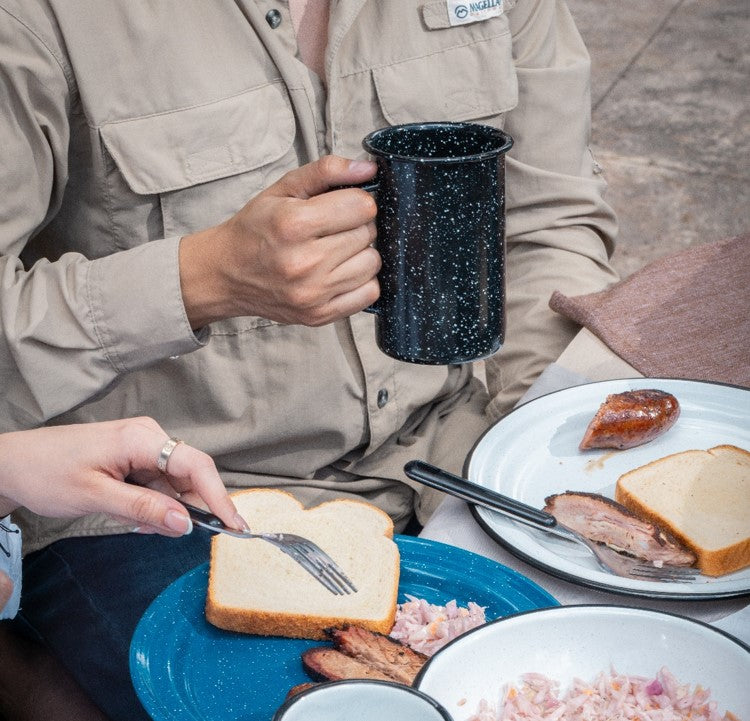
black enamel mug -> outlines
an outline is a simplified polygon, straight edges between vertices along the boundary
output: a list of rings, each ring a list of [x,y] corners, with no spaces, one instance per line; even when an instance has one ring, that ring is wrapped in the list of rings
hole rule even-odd
[[[379,165],[373,190],[378,205],[376,246],[383,260],[378,277],[381,293],[377,302],[368,310],[376,314],[376,338],[379,348],[388,356],[408,362],[438,365],[464,363],[491,356],[503,345],[505,327],[505,155],[514,142],[511,137],[496,128],[474,123],[429,122],[387,127],[367,135],[362,145]]]

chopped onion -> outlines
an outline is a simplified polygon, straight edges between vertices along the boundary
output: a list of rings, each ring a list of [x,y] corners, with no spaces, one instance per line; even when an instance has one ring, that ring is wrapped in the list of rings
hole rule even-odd
[[[443,606],[434,605],[412,596],[407,596],[407,602],[398,605],[393,629],[389,635],[416,650],[430,656],[454,638],[469,630],[486,623],[485,608],[470,601],[466,607],[459,607],[454,599]]]

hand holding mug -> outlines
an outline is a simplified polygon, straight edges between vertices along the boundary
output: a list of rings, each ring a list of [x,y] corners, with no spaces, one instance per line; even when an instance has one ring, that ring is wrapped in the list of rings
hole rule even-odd
[[[375,237],[376,204],[369,194],[357,188],[329,191],[340,186],[358,184],[373,177],[376,165],[368,161],[351,161],[335,156],[328,156],[290,172],[252,199],[234,216],[218,227],[184,237],[180,246],[180,272],[184,303],[192,326],[196,328],[213,321],[241,315],[254,315],[283,323],[319,326],[351,315],[372,303],[378,296],[377,273],[380,267],[380,255],[371,247]]]

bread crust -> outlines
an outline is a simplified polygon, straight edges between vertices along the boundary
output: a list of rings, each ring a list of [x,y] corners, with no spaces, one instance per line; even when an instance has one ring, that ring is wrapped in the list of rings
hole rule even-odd
[[[377,606],[386,612],[378,617],[341,612],[325,613],[294,611],[249,605],[245,607],[233,605],[222,598],[216,571],[221,561],[221,544],[228,540],[217,535],[212,541],[209,580],[205,606],[205,615],[208,622],[222,629],[241,633],[321,640],[328,639],[324,629],[342,627],[350,623],[378,633],[389,634],[395,620],[400,569],[398,548],[393,541],[393,523],[389,516],[379,508],[358,499],[346,499],[327,501],[307,510],[291,494],[281,489],[246,489],[231,495],[241,512],[243,502],[254,501],[252,494],[279,494],[289,505],[289,514],[314,512],[327,508],[350,508],[360,505],[374,522],[367,532],[372,533],[375,527],[383,530],[372,535],[373,545],[378,539],[389,541],[389,555],[377,560],[393,564],[392,575],[379,591],[380,599]],[[356,526],[347,528],[345,515],[341,519],[342,537],[359,531]],[[336,599],[348,599],[331,594],[331,607],[335,609]],[[317,583],[303,572],[304,582]],[[280,555],[280,562],[290,562],[286,556]],[[297,589],[291,586],[288,590],[292,595]],[[239,541],[251,545],[257,541]],[[262,502],[263,496],[257,495],[258,503]],[[295,532],[293,525],[288,530]],[[298,593],[305,593],[301,587]]]
[[[392,612],[382,619],[348,619],[332,616],[316,616],[300,614],[289,614],[248,609],[225,607],[215,601],[211,594],[207,595],[206,617],[209,622],[222,629],[244,633],[271,636],[282,636],[292,638],[323,640],[328,638],[325,632],[326,628],[341,628],[349,624],[355,624],[369,630],[387,635],[393,627],[395,619],[395,607],[396,593],[394,593],[394,607]]]
[[[662,457],[622,475],[616,483],[615,499],[637,515],[666,529],[685,546],[695,553],[697,560],[696,564],[703,574],[716,577],[737,571],[750,566],[750,519],[748,519],[747,536],[737,542],[718,548],[707,548],[687,533],[677,524],[658,511],[650,507],[646,501],[626,487],[627,481],[645,470],[657,470],[662,465],[677,457],[684,457],[689,454],[703,454],[707,452],[716,455],[715,451],[737,454],[738,458],[750,464],[750,452],[732,445],[724,444],[705,451],[697,450],[689,450]]]

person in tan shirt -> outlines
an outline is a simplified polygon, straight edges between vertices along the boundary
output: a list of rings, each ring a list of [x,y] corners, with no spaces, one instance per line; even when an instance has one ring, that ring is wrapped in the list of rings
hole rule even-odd
[[[0,0],[0,146],[5,156],[0,168],[0,363],[4,385],[0,400],[0,430],[150,415],[171,433],[211,454],[228,488],[262,485],[285,488],[309,505],[337,495],[364,498],[386,510],[401,531],[413,516],[423,523],[441,498],[404,478],[403,464],[417,456],[458,473],[470,449],[489,423],[507,412],[544,367],[564,348],[577,328],[547,307],[553,290],[572,295],[600,290],[617,279],[609,263],[617,224],[603,197],[604,182],[589,151],[589,57],[563,0],[520,0],[459,18],[451,1],[331,0],[321,63],[297,48],[307,26],[284,0],[245,0],[224,4],[166,1],[148,4],[99,0],[71,5],[53,0]],[[373,247],[375,204],[365,191],[333,187],[361,182],[375,173],[360,143],[376,127],[424,120],[477,121],[505,129],[516,141],[506,160],[507,332],[504,348],[484,363],[486,387],[469,366],[423,366],[391,360],[376,348],[372,315],[360,312],[378,296],[379,256]],[[126,662],[129,635],[151,599],[174,578],[207,559],[207,541],[196,533],[170,543],[167,565],[149,568],[168,551],[102,515],[54,521],[19,512],[26,548],[22,624],[43,639],[111,718],[145,719],[130,686]],[[83,591],[100,604],[93,610],[75,601]],[[76,580],[62,577],[60,558]]]

